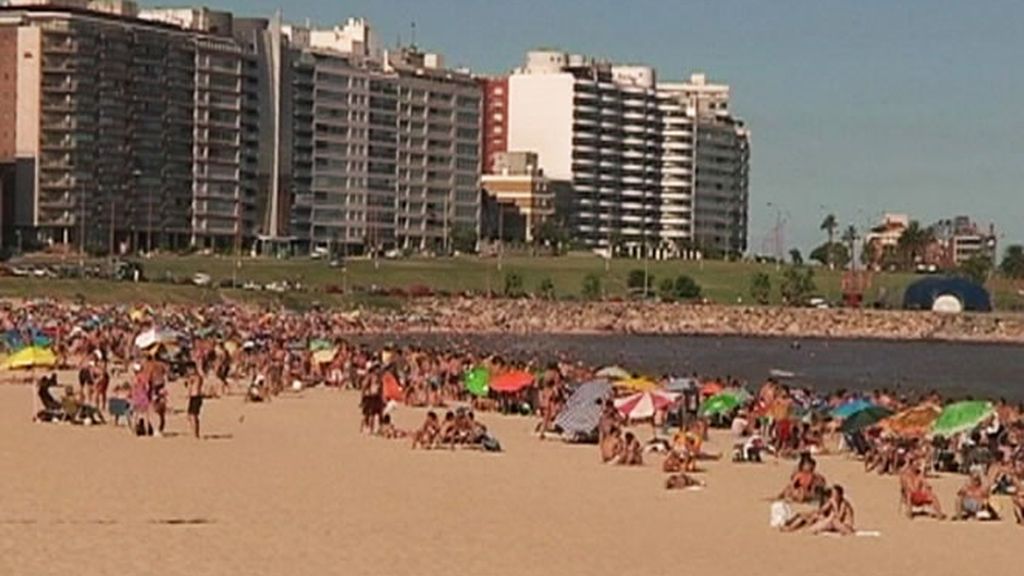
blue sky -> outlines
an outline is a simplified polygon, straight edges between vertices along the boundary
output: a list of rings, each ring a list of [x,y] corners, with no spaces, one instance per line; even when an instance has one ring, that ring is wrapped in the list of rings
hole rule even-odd
[[[759,251],[777,216],[768,201],[788,212],[787,241],[806,249],[822,240],[818,225],[827,210],[862,228],[884,211],[908,212],[925,223],[957,214],[970,214],[983,223],[995,222],[1005,243],[1024,241],[1024,24],[1024,1],[878,0],[736,1],[690,0],[352,0],[345,2],[294,0],[283,9],[287,20],[330,24],[354,15],[368,17],[386,43],[410,39],[410,23],[415,21],[419,46],[444,53],[448,62],[488,73],[505,71],[519,64],[527,48],[545,46],[656,66],[660,78],[680,78],[698,69],[733,87],[733,110],[747,120],[753,132],[751,179],[751,248]],[[224,0],[211,5],[250,14],[269,14],[281,6],[280,0]]]

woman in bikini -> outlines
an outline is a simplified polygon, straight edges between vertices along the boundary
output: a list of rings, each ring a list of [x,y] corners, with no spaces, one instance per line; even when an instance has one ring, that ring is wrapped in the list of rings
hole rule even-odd
[[[842,535],[851,535],[855,533],[854,522],[854,511],[849,501],[845,500],[843,487],[839,485],[834,485],[831,491],[830,497],[818,512],[819,519],[809,528],[813,534],[819,534],[830,533]]]

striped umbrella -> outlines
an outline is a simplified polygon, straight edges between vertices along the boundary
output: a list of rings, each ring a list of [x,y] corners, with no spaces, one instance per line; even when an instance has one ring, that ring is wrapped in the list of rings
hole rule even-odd
[[[606,380],[600,379],[582,383],[567,400],[564,408],[556,417],[554,422],[563,432],[573,433],[590,434],[594,432],[598,425],[605,401],[612,395],[612,385]]]
[[[675,402],[679,395],[671,392],[656,390],[641,392],[615,400],[615,406],[623,416],[633,420],[651,418],[659,410],[666,408]]]

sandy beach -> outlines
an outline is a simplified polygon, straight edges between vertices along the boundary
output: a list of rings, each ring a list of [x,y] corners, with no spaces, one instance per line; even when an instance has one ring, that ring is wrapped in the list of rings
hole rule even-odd
[[[0,386],[0,574],[313,574],[666,574],[683,572],[709,574],[1012,574],[1019,570],[1019,545],[1024,530],[1007,521],[992,524],[909,521],[897,513],[897,479],[864,474],[861,464],[841,456],[820,458],[820,469],[830,481],[844,484],[856,510],[858,528],[880,532],[878,537],[831,538],[779,533],[768,528],[769,497],[784,484],[794,464],[790,460],[756,465],[711,462],[702,476],[710,486],[702,491],[665,492],[655,456],[640,470],[600,465],[596,447],[538,441],[530,432],[534,419],[480,415],[506,448],[501,455],[466,450],[413,452],[406,441],[390,441],[358,434],[357,393],[321,389],[283,396],[268,404],[246,404],[238,397],[209,401],[204,413],[204,441],[188,438],[180,389],[176,385],[168,438],[135,438],[123,428],[31,423],[32,392],[30,386]],[[398,426],[411,429],[422,420],[422,411],[400,406],[395,416]],[[943,501],[951,502],[960,478],[950,477],[934,481]],[[728,439],[715,434],[710,450],[722,450]],[[649,438],[650,428],[640,427],[639,436]]]

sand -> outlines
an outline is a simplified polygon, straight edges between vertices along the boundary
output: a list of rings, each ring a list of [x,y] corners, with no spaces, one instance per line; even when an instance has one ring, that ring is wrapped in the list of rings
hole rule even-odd
[[[768,528],[769,496],[780,489],[792,468],[789,462],[748,465],[712,462],[704,476],[710,487],[702,491],[665,492],[656,459],[640,470],[601,466],[595,447],[542,442],[530,435],[533,419],[480,415],[507,449],[503,455],[466,451],[412,452],[406,441],[388,441],[359,435],[356,394],[314,389],[264,405],[244,404],[239,397],[208,401],[204,415],[205,441],[188,438],[184,414],[171,415],[168,438],[133,438],[124,428],[37,424],[30,422],[31,390],[28,386],[0,385],[0,575],[64,574],[82,576],[105,574],[212,575],[235,574],[471,574],[475,575],[586,574],[829,574],[1018,574],[1024,530],[1007,521],[989,524],[907,520],[897,513],[897,480],[863,474],[860,464],[841,457],[822,457],[820,467],[829,480],[845,483],[861,529],[881,532],[879,537],[835,538],[780,534]],[[402,407],[395,417],[400,426],[411,428],[422,419],[422,412]],[[936,483],[949,508],[959,478],[943,478]],[[716,435],[710,446],[721,448],[726,439]]]

